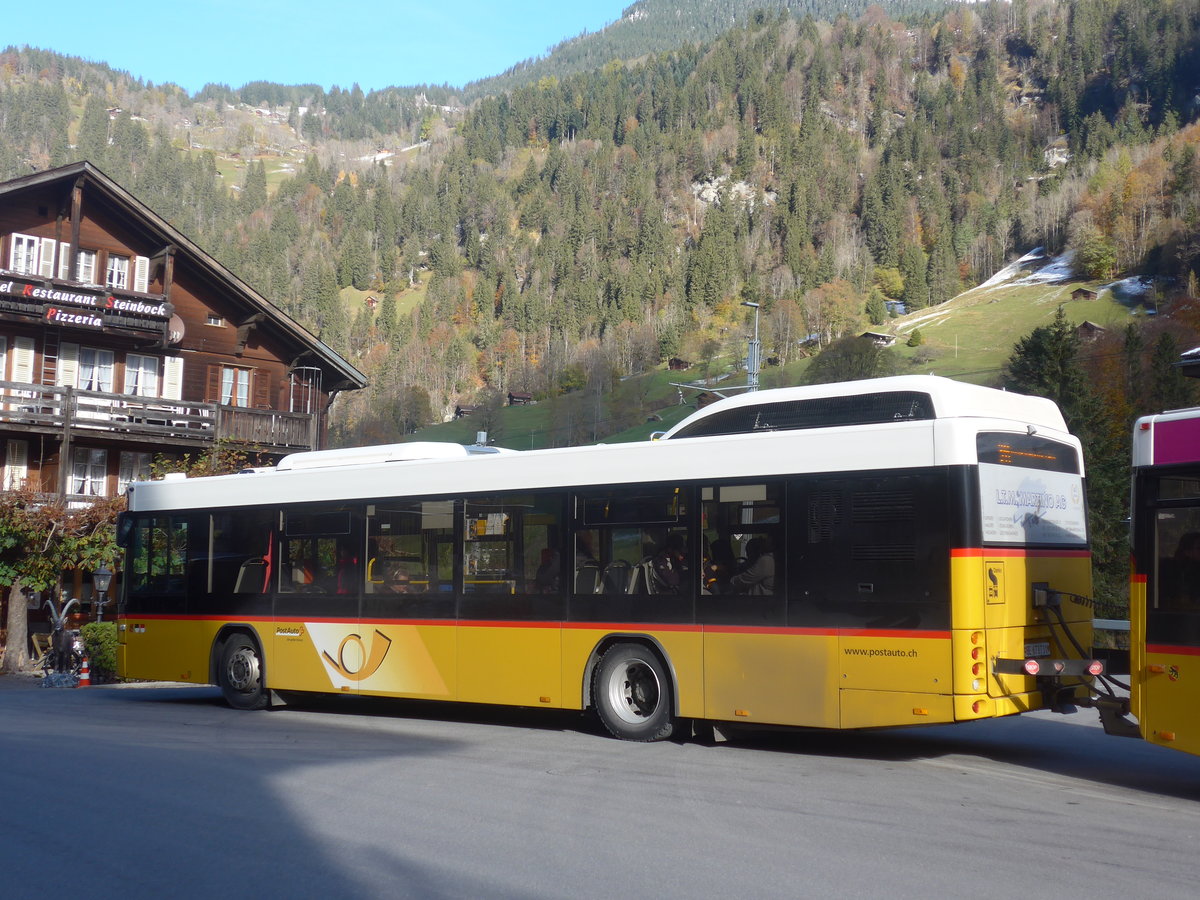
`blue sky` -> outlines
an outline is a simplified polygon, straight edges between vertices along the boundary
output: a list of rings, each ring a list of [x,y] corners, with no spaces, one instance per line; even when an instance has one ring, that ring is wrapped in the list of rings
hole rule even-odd
[[[0,46],[27,45],[102,62],[152,82],[173,82],[194,93],[211,81],[236,88],[249,81],[263,80],[286,84],[309,83],[347,88],[357,82],[365,92],[393,85],[447,82],[456,86],[501,72],[519,61],[544,54],[551,46],[582,31],[595,31],[618,18],[630,0],[434,0],[430,2],[363,0],[300,0],[271,4],[242,0],[197,0],[179,5],[156,0],[119,0],[98,6],[94,0],[59,0],[47,6],[25,2],[9,4],[0,33]]]

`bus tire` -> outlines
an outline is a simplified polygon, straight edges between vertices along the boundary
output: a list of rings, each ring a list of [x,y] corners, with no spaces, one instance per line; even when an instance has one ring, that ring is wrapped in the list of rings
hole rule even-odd
[[[244,634],[234,633],[222,645],[218,672],[218,682],[225,700],[233,708],[243,710],[257,710],[265,708],[269,702],[270,696],[264,685],[262,656],[255,642]]]
[[[610,647],[601,657],[596,667],[592,687],[592,700],[602,724],[615,737],[628,741],[649,742],[668,738],[674,729],[670,684],[664,664],[657,654],[645,645],[633,643],[619,643]]]

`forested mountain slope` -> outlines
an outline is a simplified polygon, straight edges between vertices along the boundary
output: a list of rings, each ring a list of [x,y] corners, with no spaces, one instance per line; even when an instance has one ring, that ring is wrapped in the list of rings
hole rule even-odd
[[[623,10],[619,18],[598,31],[571,37],[552,47],[545,56],[519,62],[504,73],[466,85],[463,94],[469,100],[505,91],[548,77],[563,77],[600,68],[615,60],[633,60],[648,55],[706,43],[757,13],[784,10],[794,17],[831,21],[842,15],[856,19],[874,4],[896,17],[910,17],[945,8],[944,0],[886,0],[882,5],[872,0],[638,0]]]

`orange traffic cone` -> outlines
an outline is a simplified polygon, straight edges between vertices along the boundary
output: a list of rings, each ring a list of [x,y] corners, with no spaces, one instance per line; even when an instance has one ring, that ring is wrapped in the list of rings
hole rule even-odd
[[[88,658],[84,657],[81,666],[78,685],[81,686],[90,686],[90,670]]]

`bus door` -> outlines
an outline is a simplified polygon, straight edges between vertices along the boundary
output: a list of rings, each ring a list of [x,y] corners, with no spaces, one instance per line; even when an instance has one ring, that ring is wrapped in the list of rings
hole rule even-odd
[[[390,500],[366,505],[365,560],[362,612],[359,635],[364,649],[358,684],[363,692],[431,699],[455,699],[457,654],[455,632],[456,596],[454,589],[454,500]]]
[[[782,481],[703,486],[699,489],[701,554],[698,618],[704,623],[704,682],[705,714],[708,718],[785,724],[836,725],[836,693],[828,669],[828,638],[787,628],[788,536],[785,532],[785,487]]]
[[[514,493],[469,498],[463,503],[461,536],[462,588],[458,612],[458,678],[459,700],[529,706],[562,707],[562,624],[564,604],[559,582],[560,572],[557,566],[562,542],[563,497],[559,494]]]
[[[359,620],[359,601],[363,567],[361,515],[348,506],[283,510],[279,515],[275,573],[273,653],[266,663],[269,687],[293,690],[355,692],[378,652],[369,636],[362,635]]]
[[[1135,699],[1142,734],[1147,740],[1194,753],[1200,752],[1200,728],[1193,727],[1200,694],[1200,598],[1200,473],[1177,473],[1139,479],[1139,491],[1148,502],[1133,514],[1150,527],[1135,530],[1137,567],[1145,574],[1146,587],[1143,658],[1133,672]]]

